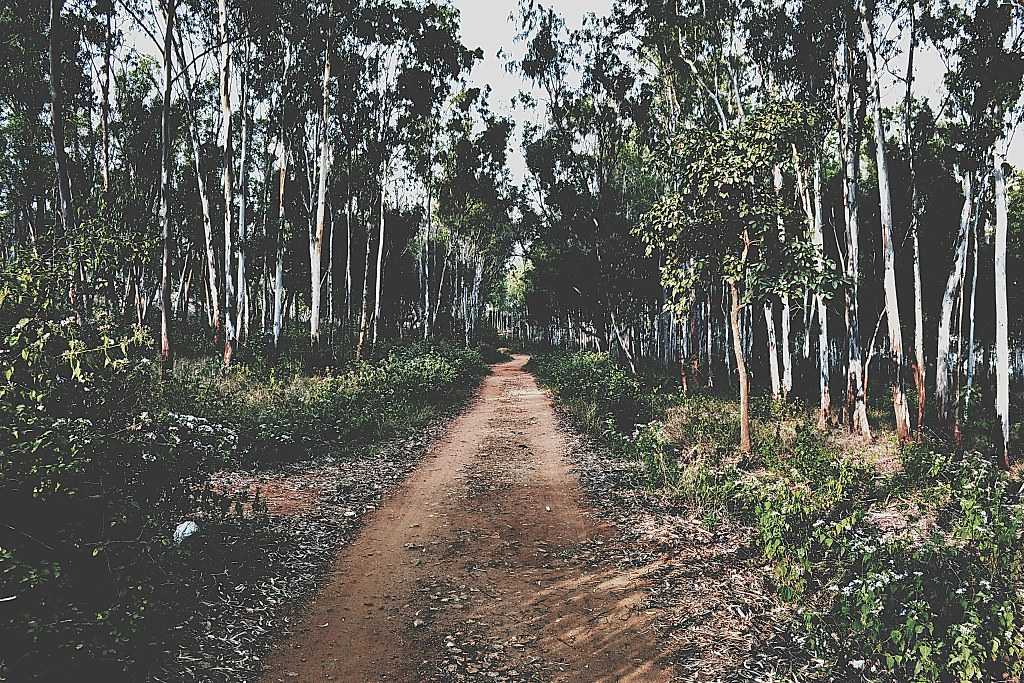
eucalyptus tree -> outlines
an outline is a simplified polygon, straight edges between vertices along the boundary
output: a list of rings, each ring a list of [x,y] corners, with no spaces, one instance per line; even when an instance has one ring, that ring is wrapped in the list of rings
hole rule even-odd
[[[616,343],[633,369],[638,363],[637,333],[648,325],[647,316],[657,316],[660,291],[655,257],[641,255],[629,228],[653,201],[656,182],[644,163],[652,93],[628,58],[626,40],[609,20],[592,17],[581,30],[568,33],[561,19],[550,10],[523,4],[521,20],[527,40],[526,56],[515,67],[545,95],[546,125],[529,127],[525,135],[525,152],[542,223],[531,247],[548,259],[556,258],[549,270],[537,269],[533,274],[534,282],[547,271],[551,276],[545,285],[564,309],[567,305],[594,335]]]
[[[1020,100],[1024,75],[1021,32],[1013,27],[1020,22],[1020,10],[991,0],[981,0],[963,5],[941,4],[924,19],[926,34],[951,66],[944,77],[949,96],[951,146],[955,173],[962,187],[963,203],[959,225],[954,243],[952,263],[942,295],[936,355],[936,393],[939,427],[960,440],[959,368],[961,361],[961,343],[954,343],[954,318],[963,315],[957,309],[965,279],[968,244],[972,223],[984,210],[991,172],[993,149],[1006,133],[1006,116]],[[968,361],[973,362],[974,351],[970,348]]]
[[[161,366],[163,375],[173,371],[174,363],[174,353],[171,326],[171,302],[170,295],[172,271],[172,250],[174,237],[172,223],[171,210],[173,130],[171,119],[172,93],[173,37],[177,11],[176,0],[165,0],[164,11],[164,36],[162,48],[163,64],[163,76],[160,144],[161,152],[160,216],[162,249],[160,299],[161,303]]]
[[[909,440],[911,431],[903,378],[904,363],[902,330],[895,269],[895,249],[893,241],[893,209],[890,185],[881,95],[879,53],[875,35],[873,6],[868,6],[862,12],[861,23],[864,42],[867,47],[867,63],[869,79],[869,98],[872,108],[877,175],[879,188],[880,216],[884,269],[885,314],[889,337],[889,351],[892,360],[891,389],[897,436],[901,442]]]
[[[462,283],[457,296],[461,303],[464,340],[468,344],[478,342],[479,322],[485,286],[501,277],[511,249],[513,221],[512,210],[518,202],[508,167],[508,149],[513,129],[512,119],[496,115],[489,108],[486,93],[474,87],[455,95],[452,116],[445,128],[445,146],[439,153],[440,167],[437,219],[457,249],[460,262],[455,264],[456,280]]]
[[[778,224],[800,223],[797,208],[776,191],[769,169],[790,159],[792,145],[805,146],[804,110],[793,104],[768,105],[748,115],[742,125],[725,130],[696,129],[682,132],[662,154],[670,160],[676,188],[664,195],[636,230],[650,253],[657,249],[665,255],[663,276],[678,298],[677,305],[690,305],[701,283],[710,280],[723,281],[729,289],[733,352],[739,380],[740,402],[740,451],[751,450],[749,376],[741,329],[742,308],[762,303],[765,298],[806,287],[816,290],[835,285],[812,243],[800,236],[783,242],[777,239]]]

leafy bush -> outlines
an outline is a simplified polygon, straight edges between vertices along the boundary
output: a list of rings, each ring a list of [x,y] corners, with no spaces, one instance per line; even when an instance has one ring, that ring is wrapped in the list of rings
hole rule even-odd
[[[62,291],[41,266],[0,273],[0,629],[0,680],[104,681],[165,679],[181,642],[205,634],[204,607],[238,586],[258,581],[269,569],[263,560],[280,541],[268,530],[261,501],[227,496],[209,487],[210,473],[235,460],[307,455],[314,446],[390,431],[412,423],[457,388],[467,388],[487,369],[476,352],[448,346],[419,345],[394,350],[377,364],[362,363],[322,377],[302,377],[299,362],[277,368],[253,363],[222,373],[216,360],[183,362],[173,380],[159,385],[155,366],[147,357],[154,344],[142,331],[119,335],[112,326],[80,330],[75,315],[50,293]],[[187,520],[196,524],[189,537],[174,532]]]
[[[656,417],[661,404],[660,391],[644,385],[640,380],[619,366],[608,354],[591,352],[555,352],[532,359],[530,366],[543,382],[576,408],[572,410],[595,432],[630,432],[636,424],[648,422]]]
[[[165,396],[168,407],[179,413],[195,412],[231,428],[239,434],[238,448],[229,455],[235,460],[251,464],[294,461],[325,450],[329,446],[372,437],[381,437],[421,423],[441,404],[457,400],[488,371],[478,352],[451,345],[424,342],[393,349],[377,363],[360,362],[313,377],[302,375],[300,363],[284,367],[256,364],[234,366],[225,377],[215,359],[193,363],[180,371]]]

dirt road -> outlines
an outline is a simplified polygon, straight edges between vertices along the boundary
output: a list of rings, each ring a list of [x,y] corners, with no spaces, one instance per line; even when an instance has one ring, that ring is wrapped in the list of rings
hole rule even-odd
[[[645,576],[587,561],[597,546],[612,542],[616,533],[588,510],[565,455],[570,437],[558,427],[550,399],[523,368],[527,358],[495,366],[473,406],[455,421],[416,471],[370,517],[355,540],[341,550],[325,586],[303,616],[304,625],[271,656],[264,681],[412,681],[443,680],[667,681],[672,677],[652,628],[654,617],[641,611]]]

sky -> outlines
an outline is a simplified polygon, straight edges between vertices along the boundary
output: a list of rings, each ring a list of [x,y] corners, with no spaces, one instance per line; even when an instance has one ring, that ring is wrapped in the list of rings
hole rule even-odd
[[[459,9],[463,42],[470,48],[480,47],[484,53],[484,60],[476,65],[470,79],[471,85],[482,87],[489,84],[492,88],[491,105],[495,111],[512,115],[517,122],[532,120],[541,114],[512,110],[511,99],[526,86],[519,77],[506,71],[504,59],[498,57],[499,50],[514,55],[522,55],[522,45],[515,42],[517,30],[515,19],[510,16],[517,10],[519,0],[453,0],[453,4]],[[932,50],[919,50],[916,60],[915,95],[928,97],[936,102],[941,99],[943,91],[942,78],[944,68],[937,54]],[[602,15],[610,13],[612,0],[542,0],[545,6],[552,7],[565,18],[569,29],[580,27],[587,12]],[[883,76],[883,104],[889,107],[903,98],[903,86],[890,73]],[[1018,168],[1024,168],[1024,131],[1020,131],[1012,142],[1008,156],[1009,163]],[[526,171],[517,135],[510,159],[510,164],[514,177],[522,178]],[[905,68],[905,56],[900,56],[892,66],[897,72]]]
[[[470,79],[471,85],[482,87],[489,84],[492,88],[491,105],[496,112],[512,115],[517,122],[533,120],[540,116],[540,111],[531,113],[512,109],[511,99],[527,86],[518,75],[508,73],[505,67],[509,57],[498,57],[502,49],[506,55],[522,56],[523,46],[514,40],[518,32],[517,22],[513,14],[517,12],[518,0],[453,0],[453,4],[459,9],[463,42],[469,48],[482,48],[485,58],[476,64]],[[610,12],[612,0],[545,0],[545,6],[552,7],[564,17],[570,30],[581,26],[585,15],[589,13],[604,15]],[[518,179],[524,177],[526,170],[518,133],[508,160],[513,176]]]

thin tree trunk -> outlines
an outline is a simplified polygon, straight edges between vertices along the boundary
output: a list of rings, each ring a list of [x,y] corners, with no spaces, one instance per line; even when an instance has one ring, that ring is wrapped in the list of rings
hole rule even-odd
[[[376,264],[376,279],[374,305],[372,340],[373,345],[377,345],[380,318],[381,314],[381,302],[383,282],[383,270],[385,243],[386,196],[385,192],[387,172],[385,167],[382,177],[380,197],[380,212],[377,259]]]
[[[996,223],[995,230],[995,304],[996,395],[995,407],[999,423],[1001,441],[999,445],[999,454],[1002,466],[1007,469],[1011,465],[1009,450],[1009,356],[1008,333],[1007,280],[1008,213],[1006,183],[1003,169],[1004,159],[997,155],[994,166]]]
[[[315,226],[311,226],[309,241],[311,309],[310,318],[310,344],[312,353],[316,355],[320,349],[320,317],[322,286],[321,277],[322,250],[325,227],[327,177],[329,173],[330,157],[329,130],[331,64],[330,55],[331,42],[329,37],[324,48],[324,65],[322,87],[323,102],[318,171],[317,204]]]
[[[915,162],[916,152],[912,132],[911,112],[915,54],[918,39],[916,25],[916,3],[912,0],[908,4],[910,15],[910,38],[906,78],[906,88],[904,104],[904,122],[906,145],[908,151],[909,171],[908,181],[910,193],[910,224],[909,229],[912,242],[914,287],[914,363],[913,372],[917,395],[918,412],[916,425],[918,436],[923,434],[925,411],[927,401],[925,371],[923,306],[923,290],[921,274],[919,234],[919,212]]]
[[[936,395],[939,423],[941,428],[953,435],[957,430],[954,413],[955,398],[952,394],[951,368],[956,369],[958,364],[951,356],[951,350],[954,308],[961,288],[966,264],[967,246],[971,219],[973,211],[973,179],[970,171],[965,171],[961,177],[964,197],[959,230],[955,241],[953,262],[946,284],[942,300],[938,336],[936,363]]]
[[[100,121],[101,125],[102,183],[102,190],[105,199],[109,191],[110,159],[110,138],[109,134],[110,102],[111,57],[113,36],[112,29],[112,23],[114,11],[114,3],[112,2],[107,6],[105,26],[105,38],[103,52],[103,72],[101,82],[101,110]]]
[[[273,328],[273,344],[275,353],[280,353],[281,349],[285,303],[284,280],[284,264],[287,234],[286,223],[286,184],[288,167],[287,120],[287,95],[284,90],[287,83],[291,60],[290,45],[285,35],[283,39],[285,51],[285,59],[281,81],[282,85],[281,116],[279,135],[280,152],[279,167],[279,212],[277,224],[275,269],[274,274],[274,305]]]
[[[234,280],[232,276],[234,261],[233,229],[234,179],[232,136],[232,112],[230,88],[231,56],[231,46],[227,34],[228,13],[226,0],[219,0],[219,16],[220,60],[221,143],[223,168],[222,181],[224,201],[224,264],[225,304],[224,308],[225,330],[225,342],[223,356],[223,362],[226,367],[231,364],[236,345]]]
[[[244,340],[244,332],[247,327],[247,317],[249,311],[246,280],[248,228],[247,224],[249,141],[248,74],[250,63],[251,44],[246,41],[246,58],[242,69],[240,101],[241,119],[241,156],[239,184],[239,205],[238,228],[239,233],[237,283],[238,309],[236,327],[236,337]]]
[[[180,74],[184,81],[184,95],[189,122],[188,129],[197,183],[197,187],[203,219],[204,239],[207,278],[207,286],[211,296],[211,302],[209,307],[211,326],[214,331],[214,345],[219,347],[223,342],[223,331],[221,317],[217,267],[213,236],[211,205],[200,153],[201,145],[198,135],[199,123],[195,110],[195,104],[192,97],[193,88],[189,70],[184,67]],[[187,64],[180,40],[175,42],[175,48],[179,61],[183,65]]]
[[[830,374],[828,331],[827,320],[827,311],[823,295],[819,293],[814,296],[817,311],[818,325],[819,378],[819,427],[823,429],[827,427],[830,421],[831,405],[830,388],[829,384]],[[814,242],[821,258],[824,259],[823,183],[820,154],[814,158]]]
[[[53,147],[55,171],[60,207],[60,219],[73,263],[74,271],[69,293],[69,300],[72,308],[76,313],[80,325],[84,322],[80,289],[81,285],[82,265],[73,242],[77,235],[77,224],[71,187],[69,163],[65,146],[64,98],[61,63],[60,59],[62,30],[61,15],[65,0],[51,0],[48,43],[49,65],[49,91],[51,104],[50,123]]]
[[[902,333],[895,272],[895,256],[893,238],[892,204],[886,155],[886,145],[883,126],[878,67],[873,33],[868,15],[864,13],[861,20],[864,38],[869,47],[868,54],[871,78],[871,93],[873,101],[876,160],[880,199],[881,235],[884,266],[884,287],[891,366],[891,389],[897,437],[903,443],[910,439],[910,420],[906,400],[903,376],[904,363]]]
[[[975,337],[976,305],[978,297],[977,287],[980,251],[979,232],[979,226],[976,222],[973,234],[973,240],[974,248],[973,257],[971,293],[968,329],[968,341],[966,347],[966,388],[964,404],[964,418],[967,419],[969,415],[971,396],[971,391],[973,387],[975,370],[975,358],[974,347]],[[979,211],[979,217],[978,224],[981,220],[981,212]]]
[[[847,371],[847,409],[851,429],[856,433],[870,437],[870,428],[867,417],[866,400],[863,384],[862,354],[860,343],[859,306],[859,237],[858,214],[860,126],[856,92],[852,48],[848,45],[845,50],[847,85],[848,90],[845,104],[844,141],[844,196],[845,200],[847,252],[846,273],[848,281],[846,292],[848,366]]]
[[[730,319],[733,343],[733,350],[738,373],[739,387],[740,419],[740,452],[748,454],[751,450],[750,402],[749,381],[741,338],[740,321],[740,294],[736,281],[730,281],[729,286],[731,301]]]
[[[172,231],[170,206],[172,149],[171,99],[172,89],[172,44],[176,7],[176,0],[166,0],[165,32],[163,51],[163,92],[161,122],[161,178],[160,211],[162,254],[162,266],[160,291],[161,305],[161,377],[166,378],[174,370],[174,356],[172,335],[171,306]]]
[[[346,305],[346,316],[345,321],[346,329],[350,329],[352,314],[351,308],[352,296],[352,246],[353,242],[352,225],[351,216],[352,218],[353,200],[351,182],[352,165],[351,162],[351,148],[348,152],[347,182],[346,183],[347,190],[346,229],[346,260],[345,281],[346,293],[345,297]]]
[[[366,247],[364,255],[364,264],[358,341],[356,347],[356,351],[355,355],[357,360],[361,360],[364,354],[366,342],[368,341],[369,329],[369,292],[370,272],[369,268],[371,263],[372,243],[372,232],[370,226],[367,224],[367,232]]]

